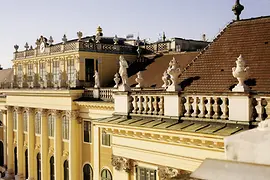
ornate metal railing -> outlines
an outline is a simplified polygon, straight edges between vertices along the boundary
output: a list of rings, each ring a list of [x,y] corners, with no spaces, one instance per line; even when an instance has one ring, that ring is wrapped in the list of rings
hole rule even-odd
[[[172,47],[171,48],[172,44],[169,40],[168,42],[160,42],[151,44],[147,44],[143,46],[140,46],[146,50],[146,52],[153,52],[151,53],[155,52],[154,53],[160,52],[169,51],[173,48]]]

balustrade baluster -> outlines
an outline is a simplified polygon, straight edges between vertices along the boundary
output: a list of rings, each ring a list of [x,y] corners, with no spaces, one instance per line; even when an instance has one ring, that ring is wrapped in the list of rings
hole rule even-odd
[[[199,106],[200,113],[199,113],[198,117],[203,118],[205,117],[205,109],[206,111],[205,103],[205,99],[207,98],[203,97],[200,97],[200,101]]]
[[[207,97],[206,99],[207,101],[206,105],[205,105],[207,113],[205,115],[206,118],[210,118],[211,116],[211,107],[212,109],[211,101],[211,97]]]
[[[160,100],[158,104],[159,113],[157,114],[162,115],[164,114],[164,97],[162,96],[158,98],[160,99]]]
[[[148,107],[149,107],[148,112],[148,114],[153,114],[153,110],[154,110],[153,106],[154,100],[153,96],[149,96]]]
[[[220,106],[221,108],[222,113],[221,118],[222,119],[228,119],[228,109],[229,111],[227,103],[228,99],[227,97],[221,97],[222,103]]]
[[[158,97],[156,96],[154,96],[153,108],[154,108],[153,114],[157,115],[158,113]]]
[[[138,114],[141,114],[143,111],[143,99],[144,101],[143,96],[139,96],[138,99],[139,97],[138,101],[139,99],[138,103],[139,111],[138,109]]]
[[[190,117],[191,114],[190,113],[191,110],[190,97],[186,96],[188,97],[185,97],[186,101],[184,105],[186,111],[184,115],[186,117]]]
[[[192,117],[196,117],[198,112],[198,97],[194,96],[193,99],[193,103],[190,105],[192,105],[193,113],[191,115]]]
[[[148,110],[148,103],[149,99],[148,96],[142,96],[144,97],[143,108],[144,108],[143,113],[146,114],[147,114]]]
[[[132,113],[137,113],[138,106],[137,103],[137,96],[131,96],[133,97],[132,104],[133,108]]]
[[[218,102],[219,98],[215,96],[216,97],[213,97],[214,102],[213,107],[213,113],[214,113],[212,117],[215,119],[218,119],[219,117],[219,106]]]

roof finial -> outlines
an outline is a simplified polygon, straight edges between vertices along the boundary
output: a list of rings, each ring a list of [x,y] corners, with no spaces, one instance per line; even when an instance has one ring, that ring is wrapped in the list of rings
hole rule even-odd
[[[240,4],[240,0],[236,0],[236,2],[232,9],[232,10],[236,16],[236,20],[240,20],[240,15],[243,10],[244,10],[244,6]]]

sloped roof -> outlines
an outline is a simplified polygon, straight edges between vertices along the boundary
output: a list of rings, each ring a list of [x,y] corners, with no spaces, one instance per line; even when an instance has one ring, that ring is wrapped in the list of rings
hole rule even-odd
[[[153,62],[144,69],[146,70],[141,71],[144,79],[144,83],[145,87],[155,87],[160,88],[163,84],[162,78],[164,71],[168,68],[169,64],[169,63],[173,58],[174,57],[178,61],[181,68],[182,69],[195,58],[198,53],[199,52],[180,52],[182,53],[169,54],[165,54],[161,57],[155,58]],[[129,83],[132,87],[133,86],[137,84],[135,80],[137,76],[136,74],[135,74],[130,77],[129,78]]]
[[[13,69],[9,68],[10,69],[6,69],[0,70],[0,82],[5,82],[6,79],[6,82],[11,82],[13,78]]]
[[[236,66],[235,62],[241,53],[247,65],[250,69],[250,76],[246,83],[253,91],[264,92],[270,92],[270,16],[237,21],[235,21],[228,25],[206,50],[202,53],[190,63],[180,77],[180,84],[185,91],[208,92],[228,92],[239,82],[232,76],[232,68]]]

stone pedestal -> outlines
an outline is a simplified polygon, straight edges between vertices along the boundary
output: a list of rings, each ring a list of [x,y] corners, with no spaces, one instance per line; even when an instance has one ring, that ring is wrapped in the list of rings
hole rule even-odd
[[[229,120],[236,121],[244,121],[249,122],[251,119],[252,108],[251,107],[251,100],[248,95],[243,94],[241,93],[242,94],[237,94],[229,97]]]
[[[165,116],[178,118],[180,116],[181,110],[181,99],[178,94],[178,92],[173,92],[175,93],[168,93],[164,95],[164,114]]]
[[[95,88],[93,91],[93,98],[98,99],[99,99],[100,95],[100,89],[99,88]]]
[[[118,91],[126,92],[130,92],[131,90],[131,88],[126,84],[122,84],[118,87]]]
[[[119,92],[119,91],[114,93],[114,105],[115,111],[113,112],[117,115],[128,115],[130,111],[131,105],[130,99],[131,97],[129,96],[129,92]]]

